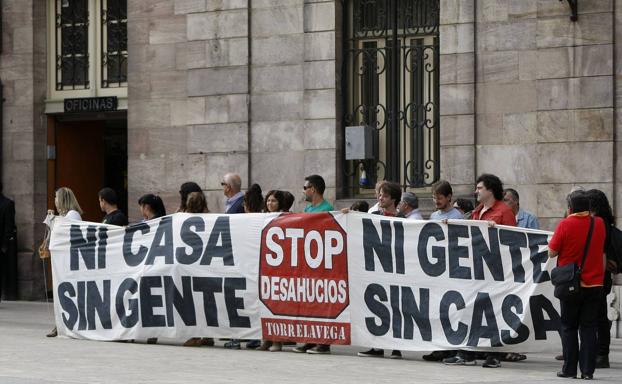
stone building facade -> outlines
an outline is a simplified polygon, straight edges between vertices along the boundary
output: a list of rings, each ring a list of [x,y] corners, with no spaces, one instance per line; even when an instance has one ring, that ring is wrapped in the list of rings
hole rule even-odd
[[[344,185],[344,100],[347,84],[346,27],[351,1],[299,0],[127,0],[127,82],[119,94],[118,112],[84,115],[88,121],[116,120],[124,132],[126,164],[115,171],[125,176],[129,219],[139,219],[135,202],[147,191],[161,194],[170,213],[177,207],[179,184],[192,179],[206,191],[210,210],[220,212],[224,206],[220,183],[225,172],[240,172],[244,188],[255,182],[267,189],[286,189],[298,196],[306,174],[321,173],[327,182],[327,197],[340,206],[350,198]],[[619,110],[616,85],[622,69],[617,60],[622,44],[622,0],[579,1],[577,21],[572,21],[569,2],[552,0],[439,0],[438,29],[438,141],[440,177],[451,181],[458,195],[471,195],[477,174],[492,172],[520,192],[522,206],[538,215],[543,228],[552,230],[564,211],[564,196],[574,185],[601,189],[607,193],[618,217],[622,217],[619,188],[622,181]],[[19,236],[19,289],[21,298],[41,298],[43,290],[43,268],[34,252],[44,232],[40,223],[52,201],[48,198],[59,185],[58,166],[61,142],[50,143],[50,134],[62,124],[80,123],[80,117],[68,118],[62,108],[63,93],[53,89],[54,5],[62,0],[3,0],[2,5],[2,47],[0,73],[4,94],[2,129],[2,177],[5,193],[16,201]],[[430,195],[428,186],[413,188],[422,197]],[[85,180],[97,189],[105,186],[99,180]],[[88,96],[108,95],[99,88]],[[94,197],[78,196],[81,203]]]

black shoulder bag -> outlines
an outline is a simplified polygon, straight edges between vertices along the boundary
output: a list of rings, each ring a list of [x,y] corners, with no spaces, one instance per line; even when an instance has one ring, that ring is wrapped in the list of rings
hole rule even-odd
[[[578,296],[580,289],[580,276],[586,259],[593,230],[594,222],[594,218],[590,216],[590,225],[583,253],[582,261],[580,266],[573,262],[563,266],[554,268],[551,272],[551,281],[554,286],[554,296],[561,300],[568,300]]]

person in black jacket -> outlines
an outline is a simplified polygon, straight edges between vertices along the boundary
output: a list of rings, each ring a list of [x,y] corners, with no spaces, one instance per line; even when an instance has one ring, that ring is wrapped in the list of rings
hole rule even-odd
[[[241,177],[237,174],[231,173],[227,173],[223,178],[221,185],[223,188],[223,192],[226,197],[225,206],[225,213],[230,214],[243,213],[245,212],[243,204],[244,193],[241,190]]]
[[[15,243],[16,237],[15,214],[15,205],[13,201],[3,195],[2,185],[0,182],[0,299],[4,290],[5,296],[11,296],[12,300],[16,298],[16,277],[17,272],[15,255],[16,249]]]
[[[117,206],[117,195],[115,191],[111,188],[106,187],[99,191],[98,195],[100,207],[102,212],[106,213],[103,219],[102,223],[107,224],[121,226],[128,226],[128,221],[127,217]]]
[[[608,318],[607,313],[608,306],[606,299],[612,288],[612,273],[616,273],[618,269],[617,258],[612,243],[612,231],[615,227],[615,219],[610,205],[606,195],[602,191],[595,189],[587,190],[586,194],[590,202],[590,210],[593,216],[602,218],[605,224],[606,232],[605,249],[606,261],[606,268],[602,293],[600,300],[599,307],[597,336],[598,342],[598,353],[596,357],[596,368],[609,368],[610,330],[612,323]]]

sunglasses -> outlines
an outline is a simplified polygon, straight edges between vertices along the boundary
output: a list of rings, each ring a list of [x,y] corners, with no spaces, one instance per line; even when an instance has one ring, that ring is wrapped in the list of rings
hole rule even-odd
[[[303,188],[303,190],[307,191],[306,190],[313,187],[312,185],[304,185]]]
[[[228,183],[222,182],[221,181],[220,185],[223,186],[230,185]]]

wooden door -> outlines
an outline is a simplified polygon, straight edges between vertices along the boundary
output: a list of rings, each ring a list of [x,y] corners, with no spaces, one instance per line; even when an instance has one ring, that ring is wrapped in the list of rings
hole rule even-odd
[[[72,189],[83,211],[82,220],[100,222],[104,216],[100,209],[97,194],[100,189],[104,187],[105,167],[105,121],[60,122],[55,123],[55,143],[56,149],[55,172],[55,189],[62,187],[68,187]]]

